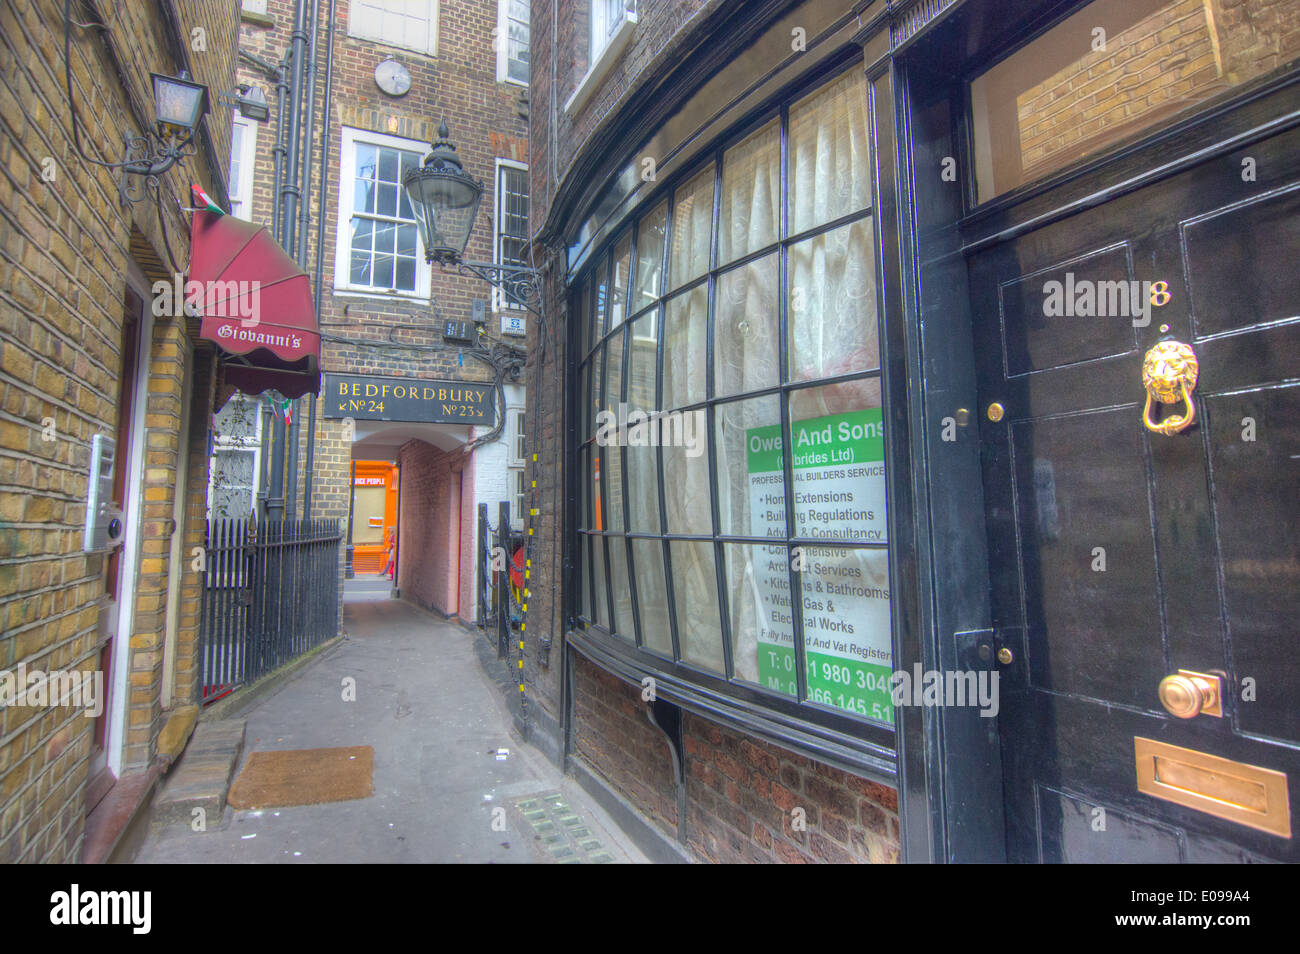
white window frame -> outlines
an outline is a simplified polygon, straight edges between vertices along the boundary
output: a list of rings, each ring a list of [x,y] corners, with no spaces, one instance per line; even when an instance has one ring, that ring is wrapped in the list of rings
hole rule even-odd
[[[252,184],[255,177],[256,142],[259,123],[244,117],[237,109],[231,123],[233,128],[238,127],[242,128],[238,160],[242,178],[237,191],[232,192],[228,189],[231,201],[231,215],[246,221],[252,221],[251,209],[252,205]],[[236,158],[232,132],[231,166],[233,166]],[[237,202],[240,210],[235,212]]]
[[[252,485],[250,489],[250,512],[255,514],[257,510],[257,500],[262,462],[262,421],[263,415],[262,398],[240,393],[231,398],[232,401],[244,400],[250,405],[254,418],[254,432],[251,436],[238,437],[222,434],[213,426],[212,434],[213,438],[208,471],[208,487],[206,503],[206,515],[209,520],[213,519],[212,502],[217,456],[220,451],[245,451],[252,450],[254,454]]]
[[[502,168],[508,168],[527,173],[529,168],[527,163],[498,157],[495,161],[494,169],[493,216],[493,263],[499,265],[504,264],[502,259],[501,241],[503,237],[502,222],[505,212],[505,204],[502,200]],[[523,310],[523,306],[510,301],[500,288],[492,287],[492,307],[494,312]],[[531,188],[529,189],[529,201],[531,214]],[[531,187],[531,182],[525,174],[525,181]]]
[[[497,81],[527,88],[528,82],[512,78],[509,74],[509,27],[510,19],[509,14],[510,0],[498,0],[498,16],[496,32],[497,40]],[[531,23],[529,26],[531,40]]]
[[[359,12],[368,7],[378,6],[391,8],[392,12],[404,14],[416,0],[364,0],[364,4],[356,0],[350,4],[348,35],[381,44],[436,57],[438,53],[440,5],[436,0],[420,0],[426,3],[431,12],[429,21],[428,34],[423,43],[397,43],[382,36],[359,16]]]
[[[635,0],[623,0],[622,16],[612,32],[609,28],[609,19],[606,12],[607,5],[617,5],[620,0],[588,0],[590,15],[588,70],[564,106],[566,114],[571,116],[581,108],[603,81],[606,75],[629,43],[637,22]],[[597,43],[597,36],[606,36],[603,43]]]
[[[355,285],[350,282],[351,240],[350,225],[353,215],[354,181],[356,165],[356,144],[361,143],[416,152],[421,160],[428,151],[428,143],[351,127],[343,127],[341,137],[336,230],[336,252],[333,287],[335,291],[382,298],[430,299],[432,268],[426,260],[422,238],[417,227],[415,290],[411,291],[393,289],[387,290],[368,285]]]
[[[525,407],[512,407],[507,409],[506,447],[507,465],[507,488],[508,498],[511,504],[512,526],[515,530],[523,530],[527,503],[527,488],[524,481],[526,475],[525,456],[521,443],[525,438],[526,412]]]

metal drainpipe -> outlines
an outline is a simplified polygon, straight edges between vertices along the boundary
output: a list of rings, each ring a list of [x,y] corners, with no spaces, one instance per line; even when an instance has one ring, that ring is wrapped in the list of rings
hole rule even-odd
[[[296,260],[300,267],[305,267],[307,260],[307,242],[310,208],[309,196],[311,191],[313,150],[311,131],[314,125],[317,42],[319,31],[319,0],[312,0],[310,16],[311,31],[308,55],[302,69],[307,82],[306,101],[301,135],[303,151],[299,209],[299,221],[295,227],[297,235]],[[286,511],[293,519],[298,517],[298,466],[301,425],[300,400],[294,399],[295,411],[289,430],[287,452],[287,469],[288,473]],[[293,132],[297,137],[298,129],[296,125]]]
[[[286,131],[288,149],[283,179],[279,184],[277,202],[281,207],[277,240],[286,251],[292,253],[297,210],[296,199],[300,194],[298,160],[298,129],[301,118],[301,83],[304,61],[303,48],[305,40],[305,0],[295,0],[295,23],[289,57],[290,61],[289,114],[287,121],[282,111],[279,119]],[[285,493],[285,455],[288,436],[281,413],[276,414],[273,430],[272,469],[267,505],[267,519],[282,519],[286,516]]]
[[[330,111],[331,107],[333,52],[336,12],[336,0],[329,0],[329,20],[326,36],[327,51],[326,55],[324,95],[322,108],[321,147],[322,158],[319,182],[317,213],[316,262],[313,297],[317,313],[318,324],[321,310],[320,299],[323,271],[323,254],[325,211],[327,207],[328,189]],[[307,450],[305,473],[303,510],[305,515],[310,515],[312,499],[312,487],[314,475],[314,442],[316,419],[316,395],[311,395],[309,399]]]
[[[285,120],[285,105],[289,90],[289,70],[290,54],[288,50],[278,64],[272,64],[244,50],[239,50],[239,56],[262,70],[264,74],[276,80],[277,101],[276,114],[276,144],[273,148],[274,166],[272,216],[272,233],[279,241],[281,222],[279,195],[285,167],[287,126]],[[275,438],[279,431],[278,418],[273,418],[269,407],[263,403],[260,408],[263,426],[261,430],[262,465],[257,478],[260,486],[257,494],[259,515],[264,519],[271,515],[271,499],[270,489],[274,467],[274,449],[279,442]],[[278,511],[283,511],[282,500]]]

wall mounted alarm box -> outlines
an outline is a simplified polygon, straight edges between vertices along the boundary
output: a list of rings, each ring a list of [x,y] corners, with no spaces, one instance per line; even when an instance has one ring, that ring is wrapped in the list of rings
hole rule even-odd
[[[83,548],[84,552],[96,552],[114,549],[123,542],[123,532],[122,513],[112,500],[116,441],[106,434],[98,433],[92,437]]]

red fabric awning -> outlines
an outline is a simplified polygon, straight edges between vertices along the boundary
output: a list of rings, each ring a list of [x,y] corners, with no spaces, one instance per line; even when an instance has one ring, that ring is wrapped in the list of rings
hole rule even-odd
[[[200,336],[219,344],[227,356],[222,365],[226,383],[252,395],[272,388],[290,399],[320,391],[319,357],[320,339],[308,275],[279,246],[265,228],[231,216],[197,210],[193,217],[190,271],[186,299],[202,313]]]

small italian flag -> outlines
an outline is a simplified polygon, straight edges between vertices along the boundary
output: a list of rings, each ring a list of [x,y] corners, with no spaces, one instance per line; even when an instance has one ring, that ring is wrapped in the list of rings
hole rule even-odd
[[[292,425],[293,407],[291,400],[277,395],[273,396],[268,393],[267,398],[271,405],[273,410],[276,415],[282,417],[286,426]]]
[[[200,187],[196,184],[192,184],[192,195],[195,208],[210,211],[223,216],[226,212]]]

